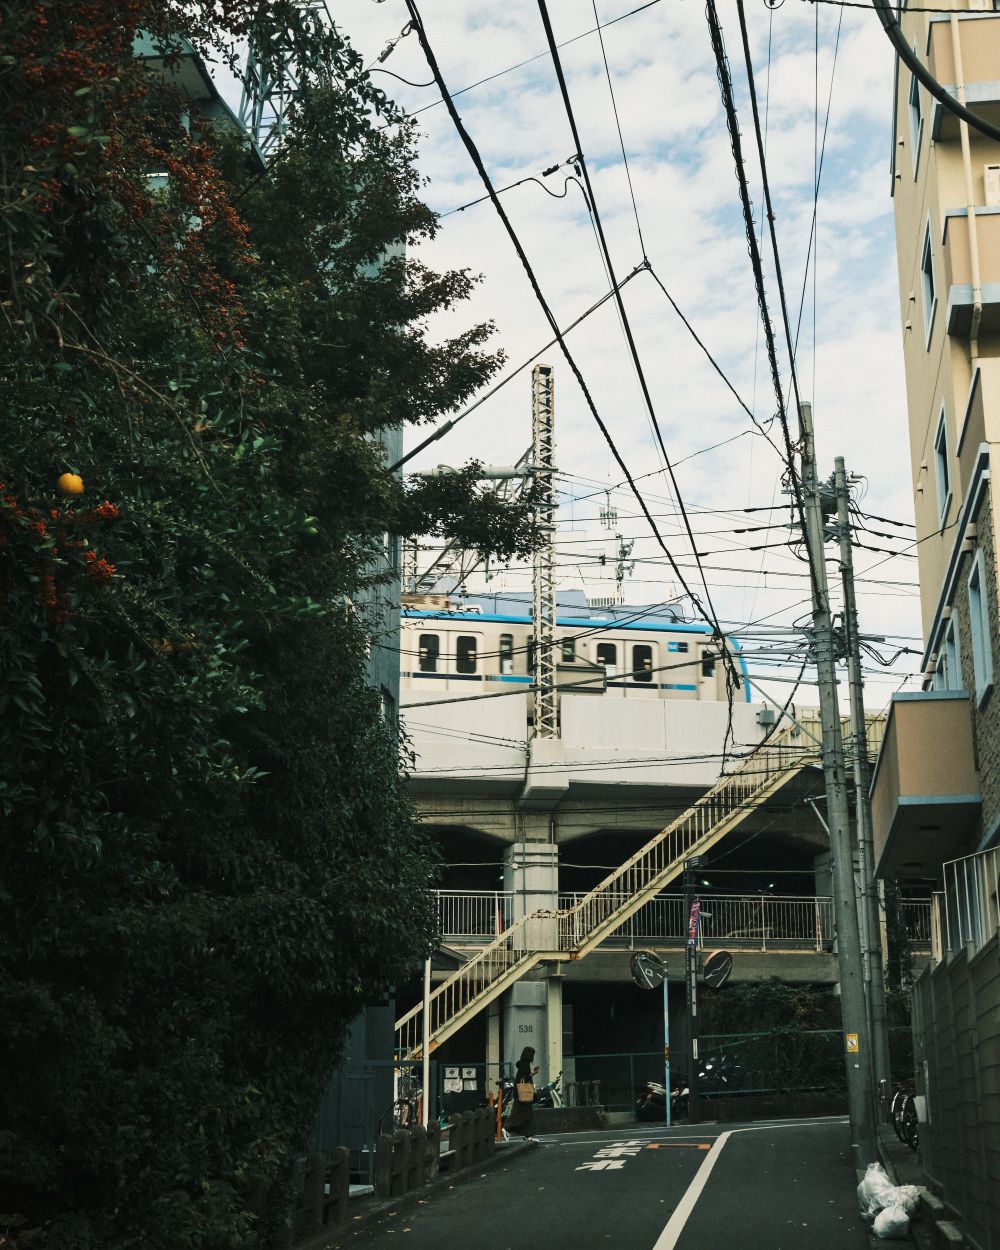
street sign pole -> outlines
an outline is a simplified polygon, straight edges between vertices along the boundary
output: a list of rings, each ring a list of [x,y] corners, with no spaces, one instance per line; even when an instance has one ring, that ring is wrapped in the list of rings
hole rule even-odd
[[[684,862],[684,889],[685,913],[688,919],[688,929],[685,948],[686,997],[688,1016],[688,1122],[692,1124],[700,1121],[700,1111],[698,1070],[699,1066],[699,1049],[697,1003],[697,947],[698,917],[691,896],[692,890],[691,869],[700,863],[700,856],[691,856]]]
[[[668,994],[668,979],[665,971],[663,982],[663,1008],[664,1042],[665,1097],[665,1116],[667,1127],[671,1125],[671,1092],[670,1059],[669,1001]]]

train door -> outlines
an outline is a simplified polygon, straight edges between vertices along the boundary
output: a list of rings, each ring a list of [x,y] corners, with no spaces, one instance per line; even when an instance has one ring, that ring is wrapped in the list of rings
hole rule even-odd
[[[719,670],[721,663],[718,644],[711,644],[699,647],[699,658],[697,683],[699,700],[719,701]]]
[[[659,675],[656,671],[655,643],[635,643],[631,645],[630,681],[628,689],[628,695],[635,695],[641,692],[647,692],[655,695],[659,694]]]

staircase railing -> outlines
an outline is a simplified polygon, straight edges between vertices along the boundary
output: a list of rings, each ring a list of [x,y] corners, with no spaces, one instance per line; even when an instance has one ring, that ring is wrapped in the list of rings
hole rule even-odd
[[[683,870],[684,859],[715,843],[803,766],[819,761],[821,732],[819,712],[808,712],[751,753],[733,770],[655,837],[567,911],[537,911],[516,922],[433,991],[430,998],[429,1034],[432,1046],[438,1044],[542,960],[580,959]],[[419,1054],[424,1034],[422,1003],[397,1020],[397,1054],[414,1058]],[[869,750],[882,738],[883,718],[869,717]],[[849,734],[849,721],[843,720],[842,731]]]

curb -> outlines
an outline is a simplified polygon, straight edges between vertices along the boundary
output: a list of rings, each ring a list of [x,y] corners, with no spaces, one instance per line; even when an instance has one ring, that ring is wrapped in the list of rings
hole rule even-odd
[[[389,1216],[425,1201],[439,1193],[453,1188],[457,1185],[479,1176],[489,1169],[538,1148],[537,1140],[506,1144],[495,1150],[488,1160],[470,1166],[452,1175],[446,1174],[395,1199],[363,1201],[362,1209],[352,1216],[349,1211],[347,1221],[339,1228],[325,1231],[307,1240],[296,1243],[294,1250],[329,1250],[344,1243],[348,1238]]]

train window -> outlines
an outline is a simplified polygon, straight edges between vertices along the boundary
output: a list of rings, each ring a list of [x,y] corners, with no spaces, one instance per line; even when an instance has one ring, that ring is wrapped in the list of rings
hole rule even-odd
[[[562,639],[561,648],[562,661],[566,663],[573,663],[576,659],[575,637],[569,636]]]
[[[715,673],[716,657],[713,652],[706,650],[702,652],[701,663],[701,677],[708,678],[714,677]]]
[[[477,639],[473,636],[458,636],[456,644],[456,671],[461,674],[475,673],[477,665]]]
[[[419,639],[419,671],[424,672],[436,672],[438,668],[438,660],[440,649],[440,643],[438,634],[420,634]]]
[[[670,641],[668,644],[668,651],[674,653],[687,653],[689,649],[689,644],[685,641]]]
[[[601,665],[610,670],[615,670],[617,665],[617,645],[612,643],[598,643],[596,647],[596,661],[598,665]]]
[[[651,645],[643,644],[637,644],[632,647],[632,677],[636,682],[652,682],[652,658],[653,654]]]
[[[512,674],[514,669],[514,640],[512,634],[506,633],[500,635],[499,642],[499,670],[501,674]]]

